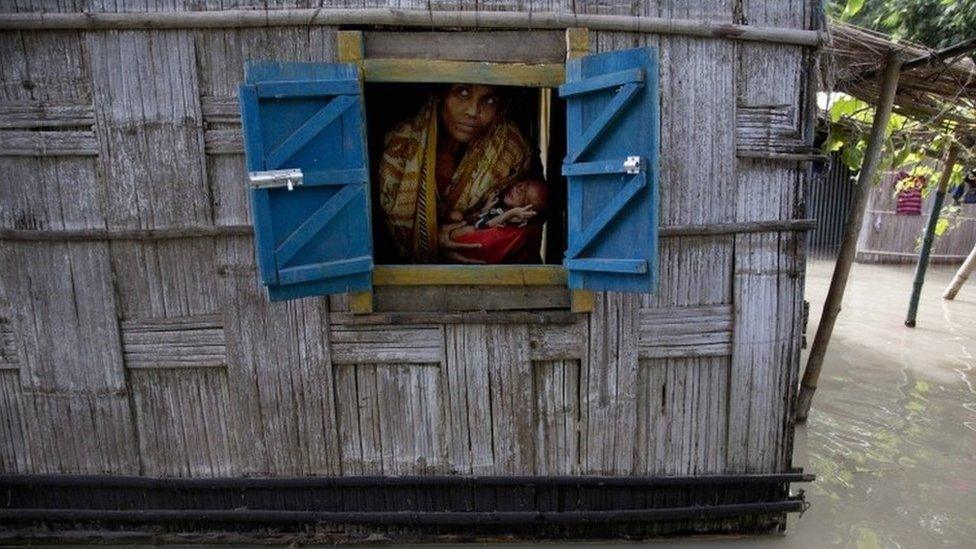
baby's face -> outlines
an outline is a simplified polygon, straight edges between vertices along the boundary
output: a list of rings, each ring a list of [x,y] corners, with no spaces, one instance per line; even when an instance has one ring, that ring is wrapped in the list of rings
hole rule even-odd
[[[522,207],[530,204],[536,206],[536,209],[540,209],[545,203],[545,194],[539,183],[534,181],[522,181],[511,186],[502,198],[504,204],[509,207]]]

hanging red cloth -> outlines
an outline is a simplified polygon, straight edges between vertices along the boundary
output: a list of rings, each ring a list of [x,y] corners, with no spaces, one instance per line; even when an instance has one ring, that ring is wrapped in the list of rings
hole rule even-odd
[[[899,190],[897,195],[896,212],[897,215],[910,215],[914,216],[922,214],[922,198],[921,189],[926,185],[926,180],[924,176],[911,176],[907,173],[903,171],[898,174],[895,185]]]

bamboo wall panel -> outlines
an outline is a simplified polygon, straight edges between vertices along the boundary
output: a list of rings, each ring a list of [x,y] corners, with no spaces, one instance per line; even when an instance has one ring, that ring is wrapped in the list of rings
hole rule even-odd
[[[124,475],[140,475],[140,456],[127,394],[117,392],[67,391],[53,392],[23,388],[19,396],[23,414],[22,426],[25,430],[28,468],[17,473],[56,474],[104,474],[108,472]]]
[[[194,238],[143,242],[127,241],[114,241],[110,243],[112,264],[118,296],[120,315],[126,319],[163,318],[216,314],[218,310],[214,238]]]
[[[440,326],[397,327],[391,326],[340,326],[332,326],[330,333],[332,364],[352,364],[361,363],[368,359],[372,364],[400,363],[443,363],[444,347],[444,329]]]
[[[641,304],[642,308],[675,307],[728,304],[732,302],[733,236],[723,235],[719,236],[666,238],[660,240],[659,255],[659,288],[656,294],[645,294],[641,296]]]
[[[737,236],[736,279],[736,306],[734,321],[732,368],[730,382],[730,425],[737,426],[729,432],[729,469],[736,472],[781,471],[787,467],[792,443],[786,439],[790,422],[798,368],[802,310],[802,273],[798,257],[801,241],[794,235],[759,234]]]
[[[728,407],[729,357],[703,357],[692,359],[667,359],[641,360],[638,381],[638,413],[635,431],[637,452],[634,475],[684,475],[721,473],[725,471],[726,443],[729,426],[727,414]]]
[[[9,174],[24,174],[20,176],[0,178],[0,226],[15,229],[80,229],[104,227],[105,219],[104,206],[105,202],[104,189],[97,180],[94,159],[61,157],[55,158],[17,157],[0,156],[0,169]]]
[[[16,345],[14,329],[11,324],[9,311],[4,311],[4,308],[0,308],[0,370],[17,370],[20,366]]]
[[[792,420],[790,416],[799,366],[803,285],[803,240],[796,233],[746,233],[735,237],[733,344],[729,381],[729,426],[727,466],[730,472],[783,471],[790,466]],[[735,219],[742,221],[798,218],[803,210],[803,173],[797,163],[769,160],[739,159]],[[800,104],[804,82],[799,73],[800,51],[791,46],[740,45],[737,105],[745,108],[766,105]]]
[[[526,326],[464,324],[446,326],[446,362],[447,376],[445,402],[448,430],[448,457],[452,470],[465,474],[512,474],[530,472],[534,466],[535,421],[533,416],[532,367],[529,357],[529,334]]]
[[[224,369],[196,368],[140,369],[130,371],[132,403],[137,425],[142,474],[152,476],[228,476],[235,472],[227,418],[229,398],[228,380]]]
[[[94,116],[92,107],[89,99],[69,99],[53,101],[29,100],[3,100],[0,104],[0,130],[15,129],[70,128],[86,127],[91,128],[94,124]]]
[[[91,88],[88,61],[83,45],[83,33],[79,31],[47,31],[43,32],[0,32],[0,56],[4,61],[0,66],[0,101],[19,101],[62,102],[70,100],[91,102]]]
[[[26,435],[27,429],[25,423],[27,419],[23,405],[24,397],[19,378],[19,372],[14,368],[0,368],[0,429],[0,473],[19,473],[31,470],[30,458]]]
[[[741,0],[741,19],[744,24],[767,26],[781,28],[807,29],[811,27],[808,22],[811,17],[810,11],[813,3],[807,0]]]
[[[581,473],[586,474],[627,474],[632,470],[635,451],[633,430],[636,423],[638,356],[638,322],[639,296],[634,294],[598,293],[590,323],[589,353],[583,364],[580,385],[581,415]]]
[[[669,358],[711,356],[725,356],[731,354],[732,326],[732,306],[728,305],[715,306],[645,309],[639,311],[639,357],[644,358]]]
[[[121,322],[122,349],[126,367],[130,369],[175,368],[221,368],[226,366],[226,352],[225,339],[221,319],[216,315],[205,316],[127,321]]]
[[[7,243],[0,246],[0,265],[2,269],[0,297],[12,304],[22,381],[26,386],[53,391],[122,391],[125,384],[107,247],[104,243],[63,244],[59,243]]]
[[[789,428],[784,415],[795,377],[798,304],[802,298],[802,249],[792,233],[664,237],[660,252],[661,291],[654,295],[598,294],[594,312],[571,324],[430,324],[361,326],[343,316],[330,327],[329,302],[343,310],[343,297],[270,304],[257,278],[250,236],[28,245],[1,242],[0,312],[7,305],[16,360],[0,358],[0,404],[3,408],[0,460],[5,471],[114,473],[182,476],[353,474],[671,474],[779,470],[789,464]],[[0,143],[25,156],[4,156],[0,145],[0,170],[37,177],[0,179],[0,227],[25,229],[149,229],[250,223],[236,96],[245,59],[333,61],[335,28],[281,28],[0,33]],[[749,135],[736,132],[737,109],[761,135],[799,136],[802,49],[695,38],[592,31],[589,48],[594,52],[648,45],[659,47],[662,109],[661,226],[797,218],[803,174],[794,163],[735,159]],[[683,18],[803,28],[808,14],[804,1],[606,2],[563,3],[539,0],[516,9]],[[157,11],[217,9],[216,3],[108,2],[79,6],[72,2],[44,4],[49,11]],[[402,9],[515,9],[509,2],[402,3]],[[527,295],[538,308],[565,308],[565,292]],[[62,357],[50,333],[77,343],[82,352]],[[8,1],[0,11],[38,10],[40,5]],[[407,303],[394,289],[377,304]],[[29,332],[36,317],[46,329],[42,336]],[[82,147],[50,146],[80,138]],[[90,149],[97,157],[65,156]],[[473,305],[450,299],[460,311]]]
[[[917,263],[918,251],[935,198],[934,191],[923,199],[922,216],[900,215],[896,213],[897,198],[894,192],[895,173],[887,173],[871,192],[859,235],[855,259],[860,262],[897,263]],[[976,241],[976,204],[961,204],[954,227],[935,240],[932,249],[932,261],[962,263]],[[946,205],[952,205],[951,197],[946,198]]]
[[[436,364],[400,364],[378,365],[362,364],[336,367],[336,404],[341,442],[342,470],[344,474],[379,474],[386,475],[441,474],[445,472],[447,450],[442,406],[441,367]]]
[[[221,311],[227,311],[223,316],[228,358],[228,381],[234,455],[241,474],[278,474],[283,475],[340,474],[338,431],[336,421],[326,300],[320,299],[270,304],[256,274],[251,238],[225,238],[217,245]]]
[[[535,455],[536,461],[533,473],[539,475],[567,475],[579,473],[579,442],[580,402],[579,398],[580,360],[546,360],[533,362],[535,405],[534,413],[536,420]]]

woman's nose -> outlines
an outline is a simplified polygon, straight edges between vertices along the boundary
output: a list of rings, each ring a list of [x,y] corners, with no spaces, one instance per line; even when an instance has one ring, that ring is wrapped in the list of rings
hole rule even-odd
[[[477,102],[470,102],[466,107],[465,114],[473,118],[475,118],[478,116],[479,110]]]

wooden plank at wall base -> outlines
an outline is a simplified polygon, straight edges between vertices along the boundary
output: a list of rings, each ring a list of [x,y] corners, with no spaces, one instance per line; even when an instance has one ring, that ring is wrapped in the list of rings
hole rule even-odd
[[[229,391],[226,369],[196,369],[132,370],[129,375],[132,402],[136,421],[142,466],[142,474],[150,476],[205,477],[228,476],[236,474],[227,422]]]
[[[581,414],[581,474],[630,474],[634,466],[635,445],[634,431],[636,423],[638,356],[638,315],[640,295],[599,292],[590,318],[589,353],[583,364],[580,384]]]
[[[536,422],[535,455],[536,460],[534,474],[539,475],[570,475],[579,473],[579,428],[580,414],[579,389],[581,360],[550,360],[533,362],[535,397],[535,414]]]
[[[336,426],[332,369],[330,359],[327,302],[324,298],[298,300],[292,302],[270,303],[255,274],[254,255],[252,238],[224,238],[217,243],[220,300],[228,357],[227,379],[229,388],[228,423],[232,433],[235,467],[239,474],[319,475],[340,474],[338,430]]]
[[[361,364],[336,367],[337,394],[336,398],[342,444],[342,469],[345,474],[418,475],[429,474],[442,474],[446,472],[447,454],[442,404],[441,369],[438,364]]]
[[[639,389],[636,437],[636,461],[634,475],[663,476],[717,474],[725,471],[726,438],[729,427],[726,415],[729,362],[729,357],[708,357],[704,358],[672,358],[641,361],[638,383]]]

